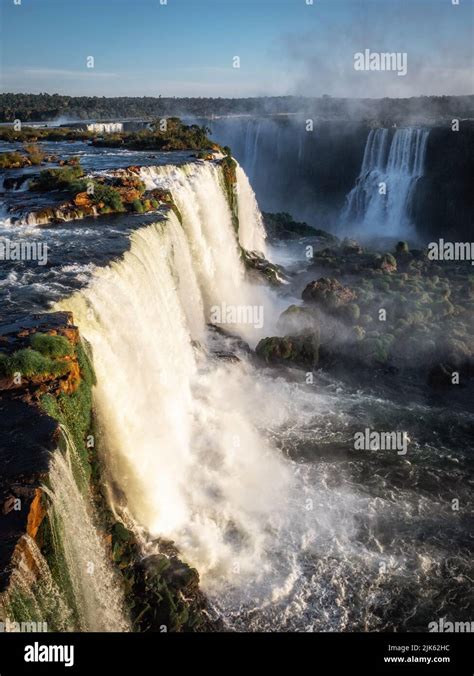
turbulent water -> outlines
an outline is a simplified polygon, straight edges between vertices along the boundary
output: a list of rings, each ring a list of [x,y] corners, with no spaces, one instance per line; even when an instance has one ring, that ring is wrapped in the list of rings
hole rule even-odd
[[[251,285],[246,278],[238,245],[265,252],[264,230],[251,187],[241,169],[238,176],[239,243],[217,165],[195,161],[179,167],[167,165],[142,168],[142,177],[148,186],[170,189],[183,221],[173,213],[122,231],[113,224],[95,229],[98,251],[108,251],[108,237],[130,236],[129,250],[113,264],[92,268],[80,289],[61,276],[61,292],[52,284],[51,269],[39,272],[44,294],[60,308],[71,309],[83,335],[92,346],[96,375],[95,406],[113,508],[153,540],[158,536],[174,540],[183,558],[199,570],[203,590],[228,627],[237,629],[318,631],[398,629],[425,630],[429,621],[448,615],[459,621],[466,619],[472,572],[469,561],[468,515],[472,502],[468,485],[469,437],[474,421],[461,398],[453,398],[449,410],[415,383],[401,382],[392,390],[389,379],[372,384],[341,382],[320,372],[309,385],[301,370],[267,369],[256,363],[240,341],[208,327],[213,307],[222,305],[263,307],[265,319],[261,328],[243,323],[222,326],[253,344],[262,336],[276,334],[276,318],[289,301],[261,286]],[[81,628],[126,626],[87,506],[76,493],[65,457],[56,457],[50,491],[59,521],[74,526],[61,540],[80,611]],[[353,434],[364,428],[407,431],[412,441],[408,456],[354,449]],[[83,566],[89,560],[100,574],[90,586]],[[63,228],[48,235],[68,242],[74,230]],[[454,497],[464,506],[458,513],[450,508]],[[366,163],[376,163],[374,143]],[[232,351],[241,361],[220,358]]]
[[[348,195],[346,206],[341,217],[341,224],[343,228],[349,227],[365,236],[377,235],[394,236],[415,236],[412,219],[412,211],[414,192],[417,181],[423,174],[429,130],[408,128],[395,131],[392,139],[388,129],[372,129],[368,137],[361,169],[356,185]]]
[[[122,261],[99,273],[89,286],[61,305],[72,310],[84,336],[92,345],[97,376],[96,405],[112,483],[119,485],[115,508],[124,510],[151,535],[174,539],[184,559],[199,569],[203,588],[228,626],[243,629],[349,630],[353,629],[426,628],[428,620],[457,607],[469,588],[464,519],[453,515],[446,497],[453,490],[469,499],[461,482],[467,457],[461,446],[454,456],[443,433],[419,422],[426,416],[442,418],[448,429],[459,425],[461,439],[473,418],[456,406],[449,412],[429,408],[423,399],[410,407],[394,393],[363,392],[320,376],[308,387],[304,373],[257,370],[245,352],[238,349],[239,364],[219,360],[214,351],[236,349],[234,342],[207,329],[210,306],[221,303],[278,302],[245,283],[230,214],[215,167],[197,167],[146,169],[142,175],[150,185],[169,186],[182,215],[182,225],[173,214],[167,223],[157,223],[133,234],[131,248]],[[414,456],[407,459],[350,451],[354,431],[371,424],[378,429],[405,429],[416,436]],[[243,325],[232,330],[256,339]],[[443,523],[448,535],[430,538],[427,534],[442,531]],[[261,335],[272,334],[271,317]]]

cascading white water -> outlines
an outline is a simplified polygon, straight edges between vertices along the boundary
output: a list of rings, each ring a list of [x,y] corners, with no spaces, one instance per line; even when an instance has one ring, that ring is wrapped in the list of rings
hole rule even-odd
[[[259,209],[255,195],[248,178],[239,164],[236,169],[237,181],[237,198],[239,218],[239,240],[242,247],[249,251],[257,251],[265,256],[267,252],[266,249],[266,234],[261,213]]]
[[[290,418],[289,398],[272,384],[255,381],[254,369],[242,352],[240,364],[233,364],[211,357],[216,335],[206,329],[208,305],[219,304],[225,296],[239,302],[258,301],[261,287],[250,287],[243,278],[232,221],[216,167],[197,164],[192,167],[143,170],[143,178],[154,185],[168,185],[183,216],[182,225],[172,211],[168,219],[139,230],[132,235],[131,248],[121,261],[99,271],[89,286],[60,305],[72,311],[82,333],[92,346],[96,375],[95,402],[99,427],[105,443],[109,470],[126,503],[115,504],[151,535],[173,539],[185,560],[198,568],[204,588],[221,608],[226,606],[229,614],[238,615],[242,603],[248,609],[254,604],[263,607],[287,596],[300,578],[298,557],[341,522],[347,530],[347,520],[324,511],[316,518],[306,504],[316,502],[321,479],[305,480],[310,468],[295,468],[258,429],[258,423]]]
[[[411,217],[412,203],[416,183],[423,173],[429,130],[407,128],[396,131],[390,144],[388,129],[378,129],[370,131],[367,141],[361,170],[355,186],[346,198],[346,205],[341,216],[341,228],[357,228],[360,233],[366,235],[376,235],[399,236],[412,234],[412,221]]]
[[[16,560],[7,591],[0,598],[0,618],[21,622],[35,622],[46,631],[93,631],[102,632],[127,631],[129,627],[125,616],[123,595],[104,544],[99,532],[87,489],[82,493],[78,485],[89,486],[73,442],[66,429],[62,428],[65,450],[58,449],[53,453],[48,474],[48,485],[41,488],[50,500],[48,516],[54,550],[54,564],[50,567],[34,540],[27,535],[23,536],[15,554]]]
[[[128,627],[124,614],[123,597],[110,563],[109,558],[93,517],[93,509],[87,494],[81,494],[73,469],[73,462],[76,466],[76,471],[80,471],[80,461],[72,441],[64,430],[67,447],[65,454],[58,450],[54,453],[48,475],[49,487],[42,488],[51,500],[50,522],[57,552],[61,552],[64,563],[63,573],[72,587],[74,608],[78,618],[78,630],[105,632],[126,631]]]
[[[8,588],[0,597],[0,621],[5,622],[35,622],[37,631],[70,631],[74,626],[73,612],[67,603],[63,592],[53,578],[51,571],[47,563],[34,539],[25,533],[19,542],[17,548],[17,559],[13,568]]]
[[[259,305],[264,309],[266,331],[272,331],[276,320],[274,305],[264,287],[257,290],[247,283],[238,245],[265,253],[265,232],[254,194],[243,171],[237,166],[239,223],[239,243],[236,236],[219,166],[208,162],[189,164],[182,167],[166,166],[141,168],[141,177],[148,189],[158,188],[170,190],[181,215],[194,271],[202,294],[202,301],[206,310],[206,322],[210,321],[209,310],[213,305],[224,303],[228,306],[238,307]],[[254,329],[249,325],[236,324],[232,329],[241,333],[249,342],[254,343],[256,338]]]
[[[245,137],[245,145],[244,156],[247,168],[248,175],[251,181],[255,175],[257,165],[259,141],[262,127],[262,120],[255,120],[251,118],[247,122]]]
[[[73,311],[83,333],[92,345],[98,383],[95,395],[99,421],[110,452],[111,472],[126,493],[128,508],[134,518],[152,534],[174,538],[189,561],[198,564],[201,572],[221,573],[236,562],[250,573],[258,547],[258,541],[264,539],[269,506],[280,501],[290,477],[278,455],[273,455],[265,442],[247,421],[225,367],[211,367],[204,354],[196,356],[191,341],[204,335],[204,297],[190,302],[197,290],[197,278],[186,262],[191,256],[186,238],[176,217],[172,213],[168,222],[153,225],[133,234],[131,251],[105,274],[101,274],[87,290],[80,292],[63,304]],[[216,302],[220,301],[219,287],[209,287],[206,292]],[[241,533],[236,543],[232,538],[232,531]]]

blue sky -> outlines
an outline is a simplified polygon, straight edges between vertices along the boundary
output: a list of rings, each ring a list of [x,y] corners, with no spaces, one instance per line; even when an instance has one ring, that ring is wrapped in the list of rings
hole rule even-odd
[[[16,6],[14,0],[0,0],[2,11],[2,91],[58,93],[76,95],[250,96],[290,94],[348,96],[407,96],[423,94],[465,94],[474,92],[472,76],[473,0],[460,0],[458,7],[449,0],[314,0],[312,5],[305,0],[167,0],[167,4],[160,4],[165,0],[23,0]],[[406,52],[408,56],[408,74],[355,72],[353,66],[354,52],[365,50]],[[94,56],[94,69],[86,68],[87,56]],[[234,56],[240,57],[240,68],[233,68]]]

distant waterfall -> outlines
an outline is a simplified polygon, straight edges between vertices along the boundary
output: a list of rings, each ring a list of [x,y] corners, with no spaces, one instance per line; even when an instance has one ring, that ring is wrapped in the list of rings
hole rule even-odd
[[[341,228],[346,229],[357,230],[360,234],[396,236],[409,234],[412,230],[412,202],[417,181],[423,174],[429,130],[408,128],[397,130],[390,143],[389,129],[378,129],[370,131],[367,141],[360,173],[355,186],[347,197],[346,204],[341,217]]]

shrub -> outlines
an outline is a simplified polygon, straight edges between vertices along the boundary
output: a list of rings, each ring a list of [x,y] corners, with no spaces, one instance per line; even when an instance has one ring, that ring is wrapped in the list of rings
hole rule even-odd
[[[43,161],[45,156],[43,152],[37,144],[25,144],[24,147],[25,150],[28,155],[28,158],[33,165],[39,165]]]
[[[35,333],[30,338],[30,345],[32,349],[47,357],[54,358],[59,358],[73,355],[73,347],[65,337],[47,334]]]
[[[356,322],[360,317],[360,308],[358,304],[354,303],[350,303],[346,305],[341,307],[340,307],[338,312],[342,318],[350,322]]]
[[[401,241],[397,243],[396,248],[396,252],[399,253],[405,253],[409,252],[409,247],[407,242],[405,241]]]
[[[94,183],[94,193],[90,196],[93,203],[97,204],[102,203],[111,210],[118,211],[123,211],[124,208],[121,195],[117,190],[110,186],[99,183]]]
[[[141,201],[142,200],[136,199],[134,201],[133,199],[132,206],[133,210],[138,213],[143,213],[144,211],[144,207]]]
[[[78,166],[71,166],[54,169],[49,169],[41,171],[39,175],[35,180],[31,182],[30,187],[33,190],[41,191],[58,190],[72,190],[72,186],[76,183],[78,179],[82,177],[84,173],[82,168],[79,164]]]
[[[58,376],[63,375],[70,369],[70,363],[63,361],[56,361],[44,356],[38,352],[30,348],[19,350],[10,356],[8,356],[0,361],[0,366],[3,375],[12,377],[15,373],[19,373],[23,376],[28,377],[46,375]]]
[[[24,156],[17,152],[9,152],[5,153],[0,153],[0,169],[5,169],[23,166],[25,160]]]

